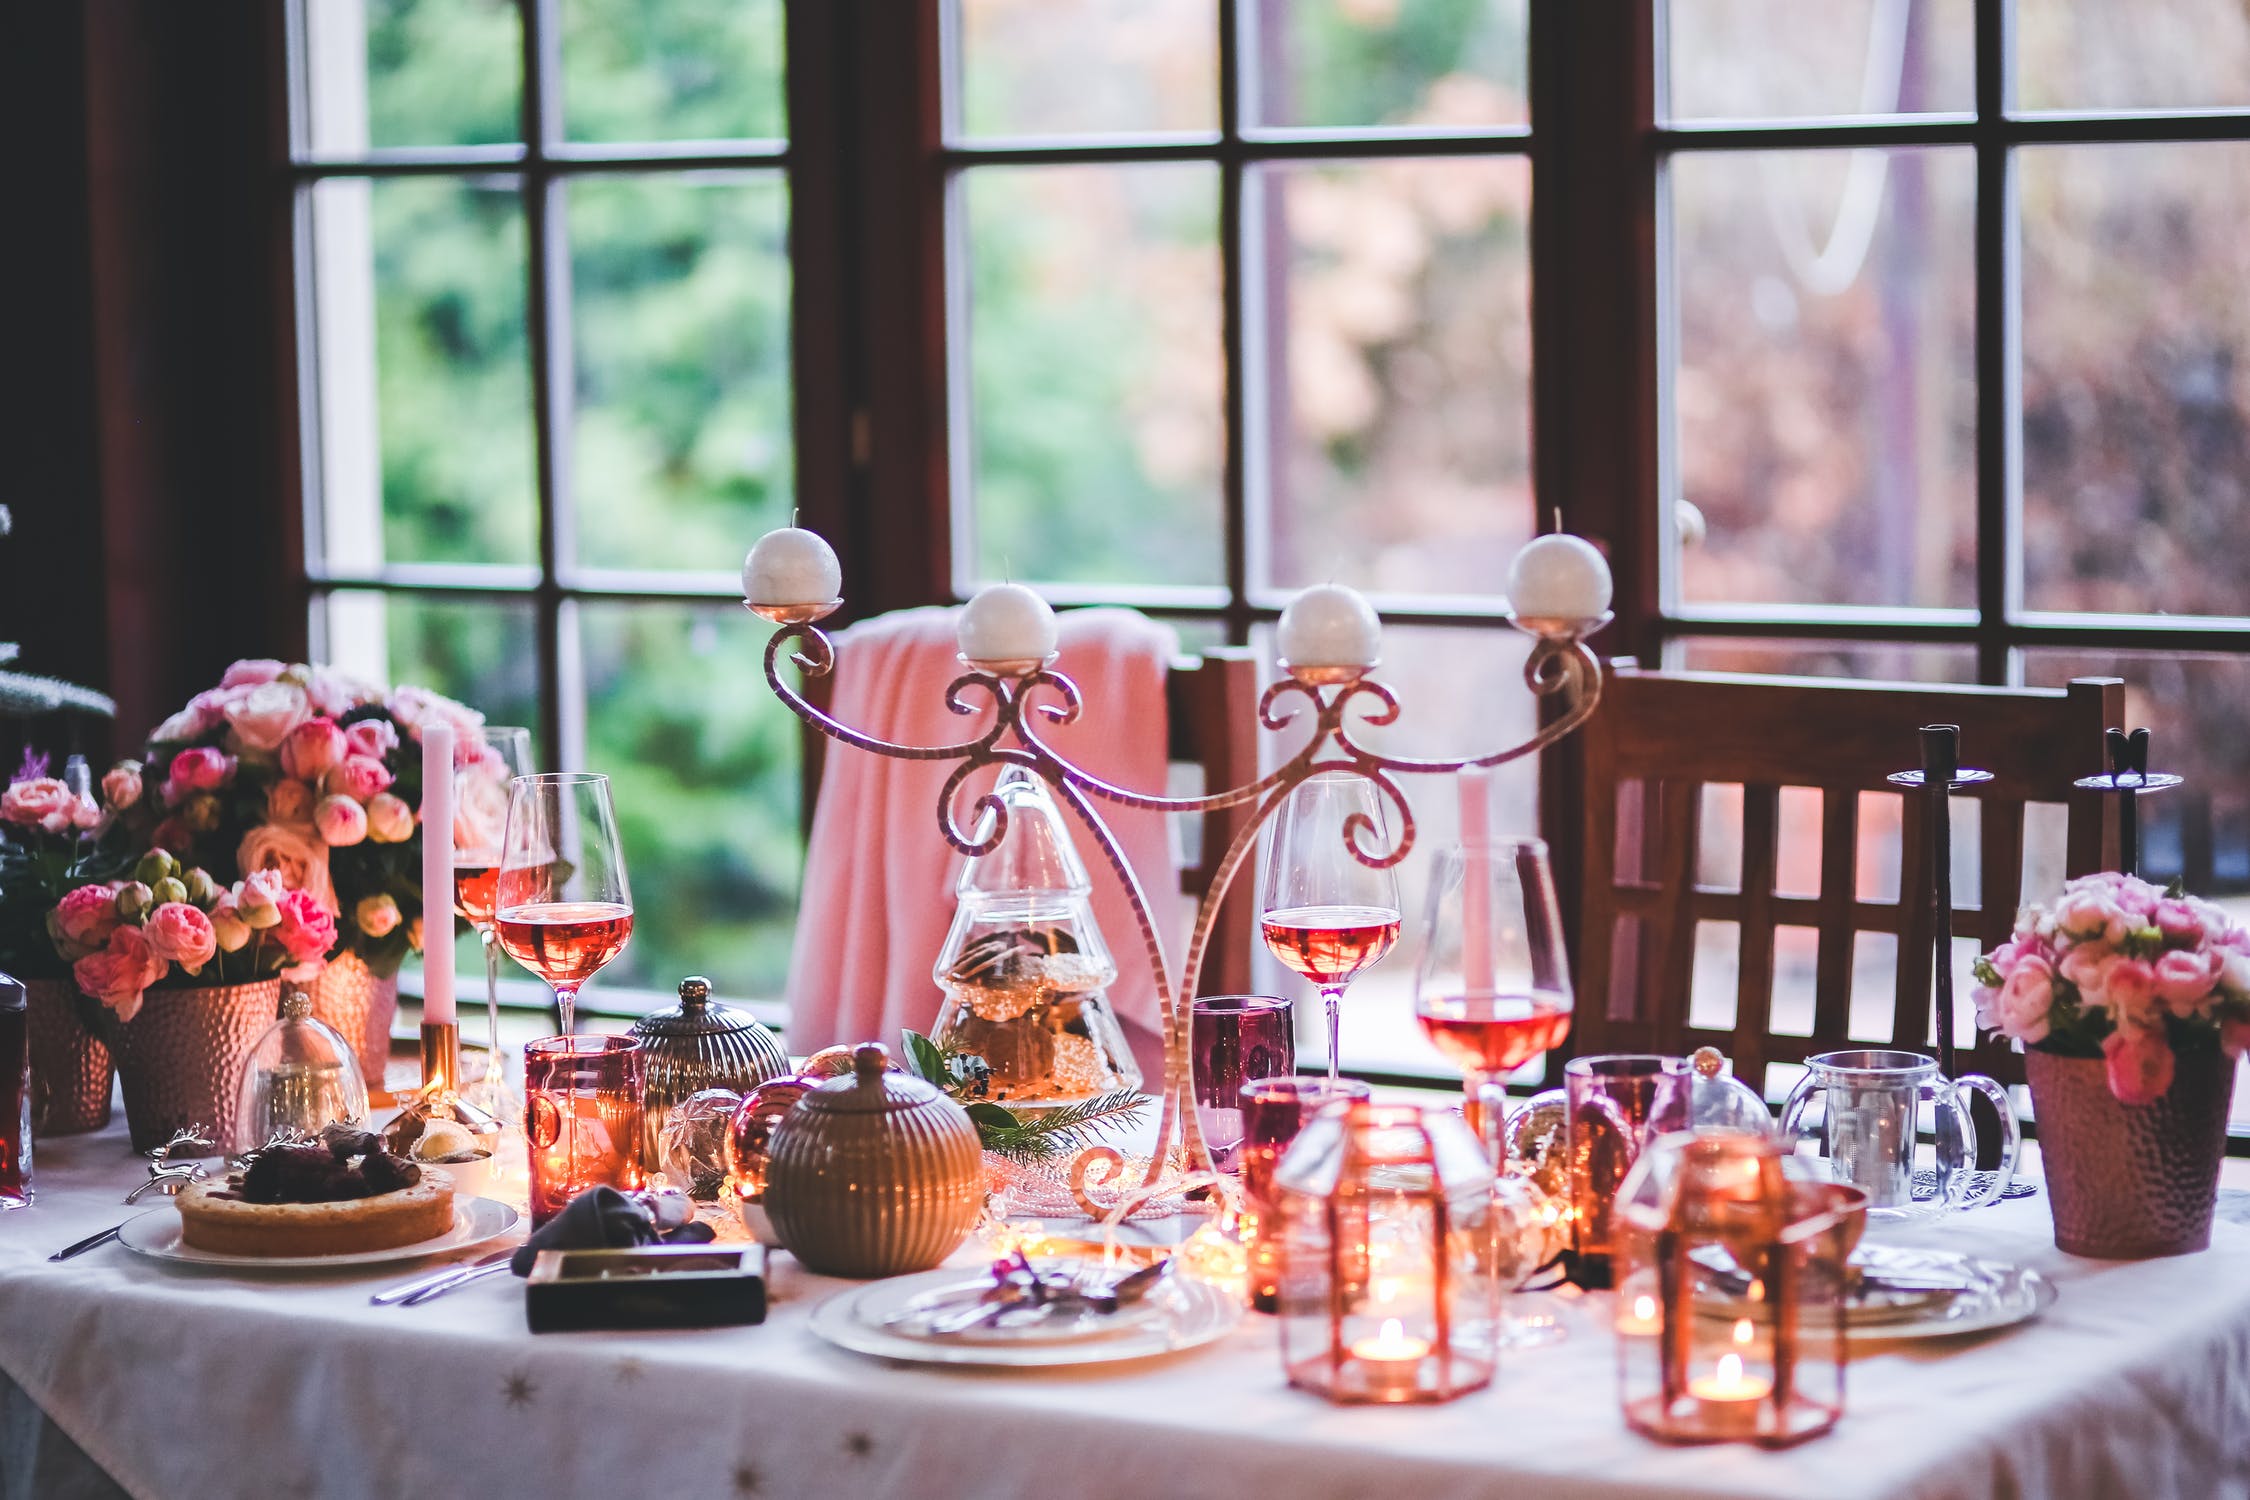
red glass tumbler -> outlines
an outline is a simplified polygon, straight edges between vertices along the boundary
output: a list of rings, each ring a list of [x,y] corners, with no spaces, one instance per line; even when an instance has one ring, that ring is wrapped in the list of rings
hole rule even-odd
[[[641,1151],[645,1102],[644,1059],[640,1039],[625,1036],[571,1035],[534,1040],[525,1049],[526,1134],[529,1146],[530,1212],[534,1229],[547,1223],[579,1193],[598,1184],[634,1192],[646,1183]]]

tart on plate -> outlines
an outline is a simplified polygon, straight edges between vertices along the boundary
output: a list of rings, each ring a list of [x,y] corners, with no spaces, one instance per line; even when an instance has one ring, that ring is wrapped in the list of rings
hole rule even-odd
[[[454,1183],[446,1172],[385,1153],[378,1139],[368,1133],[331,1127],[320,1140],[271,1146],[254,1154],[246,1168],[223,1179],[192,1183],[176,1198],[184,1245],[216,1253],[260,1257],[305,1257],[395,1248],[446,1234],[454,1222]]]

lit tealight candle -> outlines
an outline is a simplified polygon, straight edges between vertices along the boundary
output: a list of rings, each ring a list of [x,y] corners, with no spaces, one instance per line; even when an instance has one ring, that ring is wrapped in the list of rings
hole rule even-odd
[[[1612,575],[1605,557],[1589,541],[1573,535],[1551,534],[1537,537],[1519,552],[1508,569],[1507,592],[1510,608],[1520,619],[1576,622],[1597,619],[1609,609],[1613,593]]]
[[[1361,672],[1378,664],[1381,630],[1379,617],[1363,596],[1351,588],[1331,583],[1313,586],[1298,594],[1283,611],[1276,629],[1276,648],[1283,665],[1292,670]]]
[[[1657,1300],[1653,1296],[1639,1295],[1626,1304],[1621,1297],[1615,1328],[1618,1334],[1628,1336],[1643,1336],[1654,1335],[1661,1331]]]
[[[1689,1378],[1687,1389],[1690,1395],[1705,1404],[1706,1415],[1730,1428],[1746,1427],[1755,1424],[1757,1403],[1769,1396],[1773,1388],[1770,1378],[1746,1372],[1741,1355],[1729,1352],[1719,1358],[1712,1373]]]
[[[1405,1334],[1401,1319],[1391,1318],[1383,1321],[1376,1336],[1359,1338],[1350,1345],[1350,1354],[1361,1363],[1369,1392],[1378,1397],[1403,1398],[1415,1392],[1420,1362],[1431,1353],[1429,1341]]]
[[[752,606],[784,607],[831,604],[841,595],[841,568],[835,553],[824,539],[812,531],[792,526],[771,531],[761,538],[747,555],[741,572],[745,600]]]
[[[1057,622],[1053,609],[1035,591],[1021,584],[1006,583],[988,586],[977,593],[964,608],[958,626],[957,638],[961,656],[971,663],[1005,665],[1042,663],[1056,650]]]

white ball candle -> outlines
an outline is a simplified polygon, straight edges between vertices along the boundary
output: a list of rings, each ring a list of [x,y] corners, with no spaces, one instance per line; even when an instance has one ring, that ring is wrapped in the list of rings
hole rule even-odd
[[[841,570],[837,557],[825,540],[810,530],[788,526],[763,535],[747,555],[741,572],[745,600],[753,606],[801,606],[833,603],[841,595]]]
[[[1581,537],[1562,533],[1539,536],[1519,552],[1508,569],[1507,594],[1512,611],[1522,618],[1577,621],[1595,619],[1608,610],[1614,589],[1607,560],[1597,548]]]
[[[1006,583],[982,588],[964,608],[956,630],[961,656],[972,662],[1043,661],[1056,649],[1057,623],[1054,611],[1040,595],[1022,584]]]
[[[1276,649],[1281,660],[1292,668],[1369,668],[1378,664],[1381,629],[1379,617],[1363,596],[1351,588],[1331,583],[1304,589],[1283,611],[1276,630]]]

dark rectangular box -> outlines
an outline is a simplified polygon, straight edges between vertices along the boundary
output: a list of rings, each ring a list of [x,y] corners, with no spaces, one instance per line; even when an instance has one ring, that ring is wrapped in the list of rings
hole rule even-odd
[[[765,1315],[765,1247],[703,1244],[622,1249],[542,1251],[535,1260],[526,1288],[527,1322],[533,1333],[606,1329],[699,1328],[761,1323]]]

